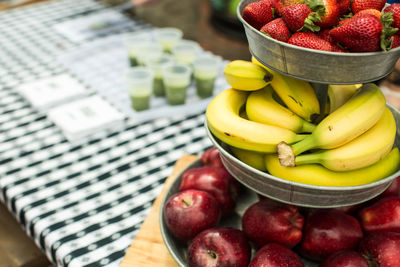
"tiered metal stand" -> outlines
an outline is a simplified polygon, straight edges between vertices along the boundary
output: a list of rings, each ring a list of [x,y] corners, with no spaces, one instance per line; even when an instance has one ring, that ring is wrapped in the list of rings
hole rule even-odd
[[[268,37],[252,27],[244,20],[241,15],[245,6],[250,3],[259,0],[242,0],[238,7],[237,16],[244,26],[251,54],[264,65],[285,75],[311,82],[322,100],[326,98],[328,84],[351,84],[373,82],[385,77],[393,70],[396,62],[400,56],[400,48],[393,49],[388,52],[356,53],[346,53],[328,52],[308,49],[287,44]],[[320,208],[344,206],[363,202],[379,194],[389,186],[393,179],[400,175],[400,170],[388,177],[376,182],[360,186],[334,187],[308,185],[285,180],[257,170],[248,166],[233,156],[225,145],[213,136],[206,125],[206,129],[212,142],[220,151],[223,162],[234,177],[247,187],[261,194],[282,202],[303,206]],[[394,115],[398,129],[396,136],[395,146],[400,146],[400,114],[398,110],[388,105]]]

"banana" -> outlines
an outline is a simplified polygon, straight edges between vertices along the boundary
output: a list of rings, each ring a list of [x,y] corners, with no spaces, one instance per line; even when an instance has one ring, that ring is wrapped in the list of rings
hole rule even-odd
[[[328,98],[329,108],[328,112],[331,113],[338,108],[348,101],[356,92],[362,85],[363,84],[354,84],[350,85],[329,85],[328,88]]]
[[[363,85],[355,95],[351,98],[342,106],[326,117],[319,123],[311,134],[303,140],[291,146],[289,146],[283,142],[278,145],[278,155],[283,166],[295,166],[295,157],[305,151],[316,148],[329,149],[335,148],[341,146],[364,133],[378,121],[385,109],[385,98],[378,86],[372,83],[368,83]]]
[[[284,141],[288,143],[293,143],[302,140],[306,135],[297,134],[292,131],[280,127],[263,124],[244,119],[239,116],[239,112],[246,102],[248,92],[232,89],[227,89],[218,94],[209,104],[206,111],[206,117],[208,126],[211,132],[219,139],[229,145],[243,149],[267,153],[276,152],[276,147],[279,142]]]
[[[400,161],[400,154],[398,148],[395,147],[383,158],[374,164],[370,165],[370,166],[355,170],[342,172],[338,172],[332,171],[318,164],[309,164],[293,167],[286,167],[281,165],[276,154],[270,154],[265,156],[265,164],[268,171],[271,175],[287,180],[305,184],[308,184],[320,186],[354,186],[366,184],[377,181],[395,173],[398,169]]]
[[[266,171],[266,169],[264,159],[264,153],[262,153],[246,150],[241,149],[234,147],[231,146],[230,149],[235,156],[240,160],[246,164],[252,167],[261,171]]]
[[[273,94],[274,92],[271,86],[268,86],[258,91],[251,92],[247,99],[246,106],[246,111],[247,115],[250,120],[266,124],[273,125],[288,129],[297,133],[300,132],[312,132],[316,125],[306,121],[295,114],[291,111],[280,104],[274,99]]]
[[[252,62],[262,67],[272,74],[273,78],[272,79],[271,84],[274,90],[282,100],[289,109],[302,118],[308,121],[312,122],[319,113],[320,115],[320,107],[318,99],[312,86],[308,82],[286,76],[274,71],[263,65],[256,59],[252,56]]]
[[[393,146],[396,134],[396,122],[390,110],[387,107],[378,122],[364,133],[351,141],[335,149],[324,150],[313,153],[305,154],[301,154],[295,158],[295,164],[296,166],[305,164],[318,163],[331,170],[336,171],[347,171],[362,168],[373,164],[381,159],[389,153]]]
[[[224,70],[224,75],[226,80],[231,87],[235,89],[247,91],[251,91],[258,90],[266,86],[271,82],[272,76],[267,70],[251,62],[242,60],[234,60],[227,64]]]

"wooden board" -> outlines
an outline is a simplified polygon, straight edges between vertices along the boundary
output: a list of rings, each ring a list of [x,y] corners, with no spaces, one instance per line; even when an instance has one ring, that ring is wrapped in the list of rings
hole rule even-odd
[[[159,219],[159,213],[161,202],[165,194],[166,190],[179,173],[191,163],[197,159],[197,156],[187,155],[179,159],[175,164],[172,174],[167,178],[162,191],[155,201],[149,214],[143,223],[137,235],[133,241],[124,258],[119,267],[151,267],[155,266],[160,267],[165,266],[171,267],[178,266],[174,259],[170,255],[163,241],[160,230]]]

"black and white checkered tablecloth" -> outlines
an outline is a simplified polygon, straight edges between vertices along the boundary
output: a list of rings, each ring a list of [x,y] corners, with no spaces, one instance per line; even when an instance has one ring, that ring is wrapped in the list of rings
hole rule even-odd
[[[14,89],[20,84],[67,72],[56,60],[57,56],[64,51],[83,44],[69,41],[52,29],[53,25],[67,19],[105,8],[95,1],[64,0],[54,1],[0,13],[0,179],[1,201],[5,203],[23,227],[54,263],[60,266],[118,266],[149,210],[153,201],[161,190],[165,178],[171,173],[173,164],[183,154],[199,154],[211,145],[203,129],[204,113],[187,116],[160,119],[138,124],[128,118],[122,131],[115,132],[111,130],[80,145],[72,145],[64,137],[61,132],[45,115],[37,113]],[[129,31],[150,26],[133,21]]]

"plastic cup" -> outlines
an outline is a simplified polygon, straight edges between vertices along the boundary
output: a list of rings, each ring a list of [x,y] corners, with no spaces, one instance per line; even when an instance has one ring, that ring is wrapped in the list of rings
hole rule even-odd
[[[195,41],[182,40],[171,48],[171,51],[174,58],[176,62],[183,63],[188,65],[191,66],[201,50],[201,48],[198,43],[194,42]]]
[[[191,75],[192,71],[190,67],[185,64],[179,63],[175,63],[168,66],[163,67],[162,69],[164,85],[165,87],[167,100],[170,105],[177,105],[184,104],[186,99],[186,93],[187,89],[190,84],[191,80]]]
[[[155,30],[155,38],[158,43],[162,46],[165,52],[170,53],[170,50],[172,46],[173,46],[181,40],[183,35],[183,32],[176,28],[168,27],[166,28],[162,28]]]
[[[151,43],[138,47],[137,52],[137,61],[139,66],[145,66],[147,57],[152,56],[156,56],[160,57],[163,53],[163,49],[161,45],[153,42],[154,43]]]
[[[153,72],[154,74],[153,93],[157,96],[165,96],[165,90],[164,86],[162,68],[169,65],[172,65],[174,62],[171,56],[167,54],[163,54],[161,55],[152,55],[147,57],[146,62],[146,66],[150,68]]]
[[[130,66],[133,67],[138,66],[138,62],[137,57],[139,53],[140,50],[149,45],[152,44],[152,37],[149,33],[145,32],[133,32],[135,33],[126,34],[124,37],[124,43],[127,50],[129,56]]]
[[[194,73],[195,82],[197,94],[200,98],[206,98],[212,96],[215,84],[215,81],[220,69],[221,59],[215,56],[209,55],[205,55],[197,58],[193,63]]]
[[[153,71],[148,68],[144,67],[132,67],[127,71],[126,75],[126,79],[130,97],[131,101],[132,107],[137,111],[145,110],[150,108],[150,99],[152,94],[153,82],[154,76]]]

